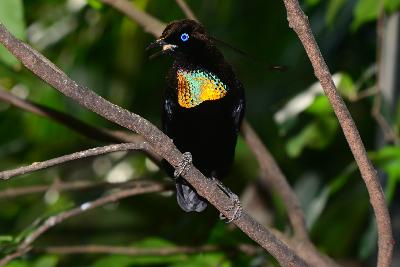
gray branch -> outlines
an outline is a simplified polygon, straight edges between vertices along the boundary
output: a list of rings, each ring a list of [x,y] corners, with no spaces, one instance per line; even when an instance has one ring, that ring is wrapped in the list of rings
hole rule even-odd
[[[377,172],[368,158],[365,148],[356,126],[343,100],[337,90],[331,75],[317,44],[309,24],[308,19],[300,7],[298,0],[283,0],[286,7],[289,26],[295,31],[303,45],[314,69],[314,72],[320,83],[331,104],[340,124],[346,139],[352,152],[365,183],[369,194],[371,204],[374,210],[377,223],[378,233],[378,267],[385,267],[390,266],[394,245],[390,218],[384,195],[377,175]]]
[[[44,169],[71,161],[84,158],[120,151],[135,150],[152,151],[152,148],[145,142],[138,143],[128,143],[118,144],[94,148],[66,155],[41,162],[35,162],[30,165],[10,170],[0,172],[0,180],[6,180],[12,177],[25,174]]]

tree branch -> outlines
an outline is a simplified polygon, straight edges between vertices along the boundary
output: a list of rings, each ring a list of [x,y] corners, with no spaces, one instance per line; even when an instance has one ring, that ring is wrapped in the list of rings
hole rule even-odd
[[[185,0],[175,0],[177,4],[181,9],[183,13],[184,13],[187,18],[197,21],[199,21],[198,19],[187,4]]]
[[[33,194],[38,193],[43,193],[51,189],[62,191],[73,191],[89,189],[101,187],[111,188],[118,187],[129,187],[132,183],[132,181],[125,182],[119,183],[95,182],[87,181],[79,181],[65,182],[56,180],[54,183],[50,184],[39,185],[27,186],[15,188],[8,188],[0,191],[0,199],[6,199],[13,198],[25,195]]]
[[[7,180],[12,177],[25,174],[44,169],[71,161],[75,160],[104,154],[114,152],[120,151],[135,150],[152,151],[152,149],[147,142],[143,142],[139,143],[128,143],[118,144],[94,148],[66,155],[41,162],[35,162],[30,165],[10,170],[0,172],[0,180]]]
[[[123,13],[133,20],[137,22],[145,31],[152,34],[156,36],[160,36],[162,32],[166,25],[158,20],[147,14],[138,9],[134,4],[128,1],[124,0],[99,0],[102,2],[109,5]]]
[[[67,76],[51,62],[31,47],[15,38],[12,34],[8,32],[4,25],[0,24],[0,42],[29,69],[39,77],[58,90],[62,93],[88,109],[113,122],[142,135],[146,140],[157,152],[161,156],[168,161],[171,165],[176,166],[184,160],[182,153],[177,149],[170,139],[157,128],[145,119],[134,113],[128,111],[107,101],[85,87],[78,84]],[[233,221],[240,229],[275,257],[282,266],[306,266],[308,265],[280,240],[243,211],[240,217]],[[228,218],[230,216],[228,207],[236,205],[219,187],[213,180],[207,178],[197,169],[191,165],[182,175],[196,190],[200,195],[206,199]]]
[[[23,255],[30,250],[31,244],[38,238],[46,232],[51,228],[60,223],[72,217],[77,216],[85,212],[96,208],[112,202],[115,202],[121,199],[136,195],[150,193],[160,192],[166,189],[166,186],[160,183],[155,182],[143,181],[136,181],[132,188],[119,191],[106,196],[101,197],[91,202],[87,202],[83,204],[78,207],[58,214],[50,217],[45,220],[40,226],[32,225],[35,229],[21,242],[14,253],[7,256],[0,260],[0,266],[3,266],[12,260]]]
[[[41,116],[50,118],[60,123],[65,126],[74,130],[92,139],[104,142],[121,142],[120,139],[112,135],[111,131],[91,126],[69,115],[50,108],[46,107],[42,105],[33,103],[28,100],[22,99],[8,92],[0,84],[0,99],[5,102],[17,107],[21,109]]]
[[[2,259],[0,259],[0,267],[5,265],[15,259],[20,257],[24,255],[31,250],[31,247],[26,247],[26,248],[18,250],[8,255],[7,255]]]
[[[109,246],[97,245],[86,245],[82,246],[65,246],[49,247],[34,249],[41,252],[56,254],[98,254],[115,254],[133,256],[141,256],[145,255],[150,256],[164,256],[180,254],[191,254],[213,252],[218,251],[220,248],[214,245],[209,245],[198,247],[178,247],[156,248],[146,248],[124,247]]]
[[[378,234],[378,261],[377,265],[380,267],[385,267],[390,265],[392,257],[393,245],[393,239],[390,219],[383,192],[378,179],[376,171],[367,156],[365,149],[358,131],[352,118],[343,100],[339,94],[333,82],[328,68],[324,60],[310,28],[307,16],[303,12],[297,0],[283,0],[287,11],[287,18],[290,26],[296,33],[301,41],[312,64],[316,76],[319,80],[323,89],[329,100],[338,119],[350,148],[354,156],[366,185],[377,222]]]
[[[284,175],[273,157],[247,121],[243,121],[241,129],[242,134],[246,142],[250,149],[254,154],[260,166],[261,172],[262,182],[266,184],[266,188],[271,188],[280,195],[287,209],[287,213],[292,226],[294,234],[292,238],[288,238],[281,233],[276,231],[273,232],[290,247],[311,266],[325,266],[338,267],[339,265],[329,257],[320,253],[309,239],[304,217],[299,201],[295,193],[293,192]]]
[[[141,136],[136,134],[119,131],[113,131],[103,128],[95,127],[77,119],[65,113],[59,111],[18,97],[8,92],[0,85],[0,100],[10,104],[21,109],[32,113],[55,121],[89,138],[102,142],[107,142],[118,143],[122,142],[127,143],[134,143],[143,142],[144,138]],[[162,160],[157,154],[152,151],[145,151],[152,160],[158,164]]]
[[[288,216],[294,231],[295,238],[306,240],[309,240],[303,212],[302,211],[298,198],[292,190],[280,168],[266,147],[265,147],[260,139],[247,121],[244,121],[242,125],[241,130],[243,136],[250,149],[254,154],[260,166],[263,181],[269,186],[266,187],[272,187],[275,191],[279,193],[287,209]]]
[[[253,255],[259,252],[261,248],[247,244],[239,244],[238,246],[232,247],[227,247],[215,245],[207,245],[195,247],[184,246],[157,248],[142,248],[118,246],[91,245],[75,246],[51,246],[40,248],[35,248],[34,251],[56,254],[114,254],[132,256],[166,256],[180,254],[192,254],[205,253],[228,250],[230,251],[237,250],[246,254],[247,255]]]

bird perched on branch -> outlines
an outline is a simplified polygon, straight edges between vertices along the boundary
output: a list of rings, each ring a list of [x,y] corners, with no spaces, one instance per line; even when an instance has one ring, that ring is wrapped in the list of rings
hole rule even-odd
[[[185,159],[175,171],[173,167],[167,164],[167,172],[176,178],[177,200],[181,208],[187,212],[196,211],[201,213],[207,206],[206,200],[197,194],[194,188],[190,185],[180,176],[186,164],[193,159],[193,163],[204,175],[213,179],[221,179],[226,175],[232,164],[239,130],[244,113],[245,105],[245,99],[242,84],[236,77],[230,65],[225,60],[222,54],[216,46],[213,38],[208,35],[202,25],[192,20],[186,19],[170,23],[164,30],[160,38],[148,46],[148,50],[160,46],[161,50],[153,55],[167,54],[173,57],[174,61],[166,77],[166,87],[163,100],[162,115],[163,130],[172,140],[180,151],[186,151],[184,155]],[[239,205],[237,197],[228,189],[221,187],[229,197],[234,197]]]

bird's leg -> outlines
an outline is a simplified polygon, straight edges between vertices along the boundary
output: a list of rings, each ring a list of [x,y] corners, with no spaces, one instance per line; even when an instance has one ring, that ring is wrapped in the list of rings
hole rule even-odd
[[[192,156],[190,152],[186,152],[184,153],[183,154],[183,159],[180,161],[178,165],[175,169],[174,173],[174,177],[177,178],[183,173],[185,172],[188,167],[192,164]]]
[[[228,188],[219,180],[214,177],[211,177],[212,181],[216,183],[219,188],[233,201],[233,204],[229,206],[225,209],[226,211],[231,213],[229,217],[225,217],[221,212],[219,216],[220,218],[222,220],[228,219],[226,223],[229,223],[237,219],[241,216],[242,208],[239,198],[236,194],[235,194]]]

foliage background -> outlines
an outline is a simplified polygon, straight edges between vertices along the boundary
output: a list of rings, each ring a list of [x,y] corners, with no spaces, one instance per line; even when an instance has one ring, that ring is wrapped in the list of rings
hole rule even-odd
[[[315,77],[302,46],[288,26],[283,1],[239,1],[191,0],[189,4],[212,35],[246,51],[263,61],[290,66],[287,72],[271,72],[225,48],[221,48],[246,87],[247,117],[274,155],[299,196],[306,213],[312,239],[321,250],[335,258],[361,266],[374,262],[376,236],[366,190],[334,115],[326,99],[314,85]],[[113,102],[135,112],[160,126],[161,98],[165,74],[171,62],[170,58],[162,58],[149,62],[143,48],[154,39],[138,26],[113,9],[94,0],[38,0],[34,1],[0,0],[0,20],[18,37],[27,41],[73,78]],[[377,21],[380,2],[375,0],[308,0],[301,1],[322,51],[354,118],[373,161],[380,168],[394,219],[395,233],[399,239],[399,209],[400,149],[396,144],[383,145],[378,125],[371,115],[374,95],[355,101],[353,97],[376,86]],[[37,245],[109,244],[145,247],[214,244],[233,244],[250,242],[244,235],[218,221],[216,211],[211,207],[203,214],[186,214],[179,209],[173,196],[147,195],[132,198],[92,211],[63,223],[39,239]],[[20,110],[0,102],[0,170],[92,147],[98,144],[55,123]],[[166,174],[157,170],[141,155],[127,155],[119,153],[94,159],[84,160],[1,183],[0,190],[36,184],[51,184],[56,178],[63,181],[86,180],[109,181],[154,177],[162,180]],[[67,256],[34,254],[8,264],[15,267],[27,266],[193,266],[264,266],[270,259],[263,254],[253,257],[220,252],[206,254],[165,257],[133,257],[109,255]],[[104,195],[104,190],[95,189],[75,192],[48,191],[44,194],[27,195],[13,199],[0,199],[0,242],[7,244],[14,241],[34,220]],[[0,84],[15,94],[68,113],[89,123],[113,129],[118,128],[76,105],[36,78],[0,47]],[[258,178],[257,163],[241,139],[237,148],[235,164],[226,184],[239,194]],[[185,18],[174,1],[134,0],[135,4],[165,22]],[[274,211],[268,215],[278,228],[285,229],[286,221],[284,210],[277,196],[269,195],[264,202]],[[385,116],[396,133],[400,122],[398,108],[392,113],[383,102]],[[386,14],[393,14],[400,8],[400,0],[386,0],[384,4]],[[303,104],[305,108],[290,116],[282,116],[288,110]]]

